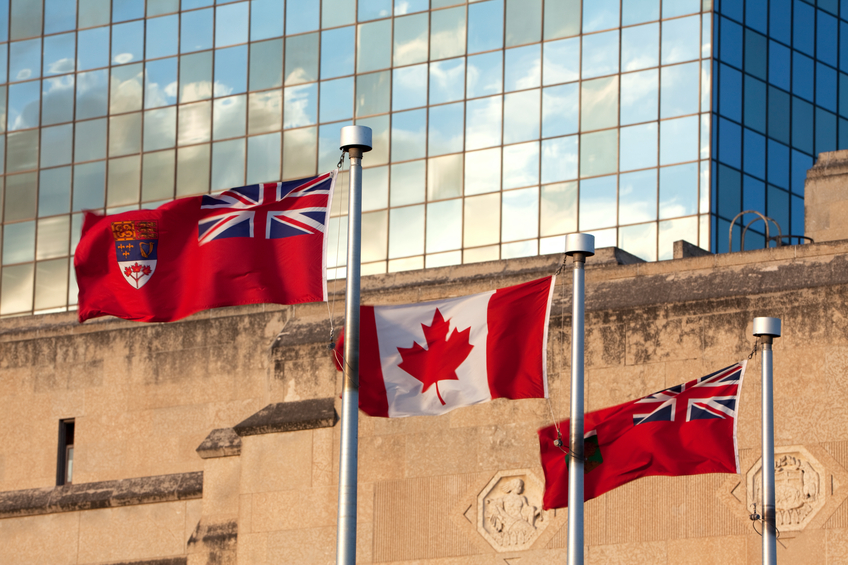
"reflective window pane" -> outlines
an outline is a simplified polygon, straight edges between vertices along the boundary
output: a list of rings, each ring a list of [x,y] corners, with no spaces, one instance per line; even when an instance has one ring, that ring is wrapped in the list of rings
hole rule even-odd
[[[244,185],[245,161],[245,139],[236,139],[228,141],[213,143],[212,152],[212,175],[211,190],[215,191]]]
[[[113,67],[110,82],[110,114],[141,110],[142,106],[144,72],[142,63],[120,67]]]
[[[211,134],[211,104],[208,102],[200,102],[179,107],[178,120],[178,145],[186,145],[209,141]]]
[[[140,161],[140,156],[131,156],[118,159],[113,159],[108,162],[107,195],[107,206],[119,206],[137,203],[139,199]]]
[[[78,70],[87,70],[107,66],[109,61],[109,27],[102,27],[79,32],[77,40],[77,64]]]
[[[281,63],[283,52],[283,43],[281,39],[250,44],[250,90],[260,90],[271,88],[281,87],[283,83],[283,71]]]
[[[340,120],[349,119],[353,117],[354,84],[353,77],[349,77],[335,80],[322,82],[320,85],[320,122],[330,122]]]
[[[673,2],[663,2],[662,17],[665,19],[693,13],[697,13],[701,11],[701,4],[700,0],[680,0]]]
[[[111,18],[110,10],[111,4],[110,0],[78,0],[79,8],[79,28],[108,24]]]
[[[491,97],[467,101],[466,116],[466,150],[471,150],[501,145],[502,96]]]
[[[214,93],[215,97],[241,93],[247,91],[247,46],[243,45],[215,51],[215,72]]]
[[[50,261],[43,261],[36,264],[35,305],[36,310],[48,308],[53,308],[65,306],[67,297],[69,263],[67,259],[58,259]]]
[[[423,254],[424,250],[424,236],[425,232],[424,211],[423,205],[394,208],[390,211],[389,258],[395,258]]]
[[[11,314],[21,312],[25,312],[32,309],[33,299],[33,264],[26,264],[13,267],[7,267],[2,270],[2,281],[0,281],[0,285],[2,285],[2,299],[0,299],[0,314]]]
[[[482,151],[469,152],[465,154],[465,195],[481,194],[500,190],[501,156],[501,148],[495,148]]]
[[[504,143],[508,144],[538,139],[540,135],[540,89],[509,94],[504,96]]]
[[[146,55],[147,59],[165,57],[178,54],[179,28],[179,16],[175,14],[173,15],[157,18],[149,18],[146,22],[147,27],[146,32]]]
[[[40,171],[39,185],[38,212],[38,217],[68,213],[70,209],[71,167],[62,167],[60,168],[49,169]]]
[[[391,19],[359,25],[357,35],[357,72],[367,72],[391,67],[391,38],[392,34]]]
[[[621,102],[620,106],[621,120],[621,125],[626,125],[658,119],[659,89],[659,69],[654,69],[646,71],[621,75]]]
[[[106,158],[106,133],[107,123],[106,119],[100,119],[76,123],[74,161],[79,162]]]
[[[570,136],[544,140],[542,144],[542,183],[549,183],[578,178],[578,136]]]
[[[617,125],[618,94],[618,76],[581,82],[582,90],[581,97],[582,101],[581,112],[581,130],[586,131],[611,127]]]
[[[651,24],[628,28],[622,30],[622,55],[621,67],[623,71],[632,71],[655,67],[659,64],[659,23]]]
[[[141,129],[142,123],[140,112],[131,114],[119,116],[109,117],[109,156],[120,156],[140,152],[141,148]]]
[[[276,37],[281,37],[284,33],[284,3],[277,0],[251,0],[250,14],[251,18],[250,29],[250,40],[254,41]]]
[[[657,225],[654,221],[650,223],[623,227],[619,228],[619,232],[618,247],[646,261],[656,261],[657,233]]]
[[[122,1],[113,1],[113,11],[112,16],[113,22],[120,22],[144,17],[145,4],[144,0],[122,0]]]
[[[267,135],[248,137],[247,173],[246,184],[252,184],[266,182],[274,182],[280,179],[281,133],[273,133]]]
[[[698,82],[700,70],[700,64],[696,62],[688,64],[663,67],[661,71],[661,99],[660,118],[674,117],[698,112],[700,95]]]
[[[74,165],[72,212],[93,209],[98,209],[104,207],[106,169],[105,161]]]
[[[581,14],[581,0],[546,0],[544,8],[544,39],[547,40],[578,35],[580,31],[582,17]]]
[[[377,261],[385,260],[387,255],[388,221],[388,216],[387,211],[366,213],[362,215],[362,262]]]
[[[439,200],[461,196],[462,192],[462,155],[451,155],[438,158],[432,158],[428,160],[427,188],[427,197],[428,201]]]
[[[401,161],[422,158],[426,156],[426,108],[407,112],[396,113],[392,117],[392,161]]]
[[[658,158],[658,126],[656,122],[641,125],[628,127],[620,129],[620,161],[619,170],[625,171],[657,166]]]
[[[542,0],[506,0],[506,47],[537,42],[541,40],[542,8]]]
[[[467,61],[466,81],[467,79],[467,90],[466,97],[471,98],[501,93],[503,90],[502,69],[503,63],[503,56],[501,52],[495,52],[469,57]]]
[[[176,166],[176,159],[174,150],[151,153],[145,153],[142,157],[142,179],[141,198],[142,202],[154,201],[173,198],[174,194],[174,182]]]
[[[177,80],[177,57],[149,62],[145,66],[145,108],[155,108],[175,104],[177,100],[178,85]]]
[[[285,85],[293,85],[318,80],[318,48],[319,34],[310,34],[286,38],[285,57]]]
[[[473,247],[498,243],[499,239],[501,209],[500,192],[465,198],[464,221],[464,230],[463,247]]]
[[[462,245],[462,199],[457,199],[427,204],[427,253],[436,253],[440,251],[448,251],[452,249],[459,249]],[[427,267],[431,266],[428,261]]]
[[[396,111],[427,105],[428,79],[428,65],[422,64],[393,70],[392,96],[392,110]]]
[[[431,105],[457,101],[462,99],[464,94],[463,90],[465,71],[465,58],[458,58],[437,62],[430,63],[430,80],[429,84],[430,88],[429,103]]]
[[[430,59],[435,60],[459,56],[465,54],[466,34],[466,11],[464,6],[456,8],[431,12],[430,49]]]
[[[284,129],[292,128],[315,124],[317,120],[317,83],[291,87],[284,89],[284,104],[283,125]]]
[[[585,33],[603,30],[613,28],[619,26],[619,16],[620,4],[619,0],[595,0],[584,5],[583,18],[583,32]]]
[[[391,180],[390,203],[392,207],[424,202],[425,198],[425,161],[421,160],[408,163],[396,164],[391,165]]]
[[[354,73],[354,52],[356,28],[352,26],[324,31],[321,35],[321,63],[320,74],[322,79],[349,75]]]
[[[503,0],[496,0],[468,5],[468,52],[473,53],[503,48],[503,36],[502,32],[504,24]]]
[[[177,111],[176,107],[171,107],[149,111],[144,113],[144,127],[143,134],[145,151],[150,151],[172,147],[176,144],[176,119]]]
[[[11,44],[9,54],[9,75],[10,81],[21,81],[39,77],[41,69],[41,39],[35,39],[33,40],[17,42]]]
[[[649,170],[630,173],[620,175],[619,184],[619,206],[621,223],[638,223],[657,219],[657,173],[656,169]]]
[[[583,36],[582,61],[582,75],[584,79],[607,75],[619,72],[619,34],[617,30],[603,33]]]
[[[673,242],[680,240],[685,240],[691,242],[698,240],[698,217],[694,217],[683,218],[661,222],[659,223],[658,238],[658,260],[669,260],[673,258]]]
[[[389,168],[387,166],[362,169],[362,185],[368,187],[367,191],[364,191],[362,197],[362,207],[363,211],[370,211],[388,207],[389,177],[388,179]]]
[[[662,121],[660,125],[660,164],[665,165],[685,161],[696,160],[698,156],[699,145],[698,126],[699,120],[698,115],[684,118]]]
[[[209,172],[210,146],[206,144],[192,147],[180,148],[177,155],[176,197],[209,192]]]
[[[49,167],[59,165],[71,164],[72,158],[73,135],[73,124],[65,125],[41,129],[41,167]]]
[[[394,5],[395,15],[409,14],[422,11],[426,11],[429,7],[429,0],[394,0]]]
[[[73,119],[74,103],[74,77],[71,75],[42,81],[42,125],[47,125],[69,121]]]
[[[580,142],[580,176],[585,177],[608,174],[616,171],[617,157],[617,130],[612,130],[581,135]],[[581,225],[581,231],[585,228]]]
[[[181,16],[180,52],[185,53],[202,50],[211,49],[213,45],[213,38],[212,34],[213,26],[213,10],[210,9],[196,11],[184,12]]]
[[[626,26],[641,23],[659,20],[660,16],[659,4],[659,0],[622,0],[622,25]]]
[[[579,116],[579,87],[577,83],[568,84],[542,89],[542,137],[552,137],[577,133]]]
[[[37,173],[32,172],[19,175],[11,175],[6,178],[4,212],[4,222],[12,222],[34,218],[36,214],[37,180]],[[30,256],[16,260],[10,261],[4,251],[4,264],[32,260]],[[10,243],[8,237],[4,242],[4,246]],[[7,229],[14,224],[5,223]]]
[[[577,181],[547,185],[541,187],[540,228],[540,236],[546,236],[570,233],[577,231],[577,207],[578,185]]]
[[[503,148],[503,190],[537,184],[539,180],[539,142],[533,142],[509,146]]]
[[[242,95],[216,100],[213,106],[213,140],[216,140],[245,135],[246,127],[246,96]]]
[[[107,69],[77,74],[76,95],[76,119],[84,119],[103,116],[107,115],[108,86],[109,78]]]
[[[212,98],[212,51],[208,52],[182,56],[180,58],[180,102],[184,103]]]
[[[287,35],[316,30],[319,26],[320,0],[288,0],[286,3],[286,33]]]
[[[118,65],[125,64],[131,62],[144,60],[144,21],[137,21],[124,24],[113,26],[112,37],[112,63]]]
[[[594,230],[614,226],[617,218],[616,194],[617,190],[617,177],[613,175],[580,181],[579,218],[579,227],[580,231]]]
[[[515,49],[510,49],[505,52],[505,67],[504,88],[506,92],[538,87],[541,80],[541,46],[537,44]]]
[[[389,111],[390,107],[390,71],[382,72],[356,76],[356,116],[362,116],[385,113]]]
[[[544,85],[548,85],[579,80],[580,74],[580,38],[571,38],[564,40],[544,43],[544,62],[543,69]]]
[[[698,188],[698,163],[689,163],[689,164],[660,168],[659,215],[660,219],[665,219],[695,214],[697,213]]]
[[[433,107],[429,109],[428,151],[430,155],[439,155],[461,151],[463,147],[463,109],[464,103],[457,103],[448,105]]]
[[[502,199],[502,221],[501,240],[506,242],[538,237],[539,187],[529,188],[504,192]]]
[[[51,34],[75,29],[76,25],[76,3],[63,0],[45,0],[44,7],[44,34]]]
[[[39,126],[41,85],[39,81],[34,81],[23,83],[10,85],[8,92],[8,121],[7,130],[11,131],[36,127]]]
[[[394,38],[393,65],[398,66],[426,62],[428,58],[429,17],[427,13],[394,19]]]
[[[662,64],[668,64],[697,59],[700,55],[700,31],[701,25],[699,16],[689,17],[662,22]]]
[[[11,173],[21,171],[33,169],[37,168],[38,162],[39,145],[38,140],[38,130],[30,130],[26,131],[13,133],[7,136],[7,173]]]
[[[289,179],[302,178],[316,173],[316,162],[317,128],[304,128],[284,132],[282,167],[283,168],[282,179]]]
[[[217,24],[215,30],[215,48],[247,42],[248,38],[248,2],[241,2],[239,3],[220,6],[216,8],[216,16]]]

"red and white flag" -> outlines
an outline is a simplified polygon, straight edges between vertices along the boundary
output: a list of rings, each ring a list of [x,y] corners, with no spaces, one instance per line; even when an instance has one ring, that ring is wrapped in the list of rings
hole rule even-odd
[[[548,322],[555,277],[551,276],[519,285],[468,296],[414,304],[393,306],[361,306],[360,329],[360,408],[371,416],[394,417],[443,414],[456,408],[500,398],[547,398],[546,353]],[[337,368],[343,353],[343,335],[336,346]]]

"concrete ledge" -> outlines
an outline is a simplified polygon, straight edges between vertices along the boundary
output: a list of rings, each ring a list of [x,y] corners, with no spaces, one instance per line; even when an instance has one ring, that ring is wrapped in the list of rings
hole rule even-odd
[[[106,564],[101,563],[97,565],[187,565],[187,557],[181,556],[182,557],[162,558],[157,558],[148,560],[130,561],[110,562]]]
[[[241,452],[242,443],[240,438],[232,428],[213,429],[196,450],[199,456],[204,459],[233,456],[239,456]]]
[[[712,255],[711,252],[701,248],[684,240],[678,240],[673,243],[673,259],[679,259],[697,257]]]
[[[294,402],[280,403],[269,405],[232,428],[241,437],[255,435],[331,427],[335,424],[336,416],[334,405],[334,398],[313,399]]]
[[[0,519],[126,506],[202,498],[203,472],[166,475],[60,486],[53,488],[0,492]]]

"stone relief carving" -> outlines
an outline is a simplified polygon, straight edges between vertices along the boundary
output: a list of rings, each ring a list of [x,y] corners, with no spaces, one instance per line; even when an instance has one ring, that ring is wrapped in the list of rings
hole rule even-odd
[[[775,451],[775,518],[778,529],[786,532],[802,530],[825,504],[825,494],[822,487],[825,473],[824,467],[803,448],[796,448],[788,452]],[[755,504],[758,512],[762,514],[762,459],[747,474],[748,509],[753,513]]]
[[[497,551],[512,551],[529,549],[547,525],[546,514],[542,509],[542,497],[544,488],[532,473],[528,471],[498,472],[478,496],[478,531]]]

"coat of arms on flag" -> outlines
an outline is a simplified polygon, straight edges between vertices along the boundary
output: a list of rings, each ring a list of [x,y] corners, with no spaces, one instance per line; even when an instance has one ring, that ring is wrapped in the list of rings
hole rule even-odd
[[[117,221],[111,224],[118,264],[122,274],[127,282],[134,288],[139,289],[149,281],[155,270],[157,262],[158,240],[158,223],[154,220]]]

